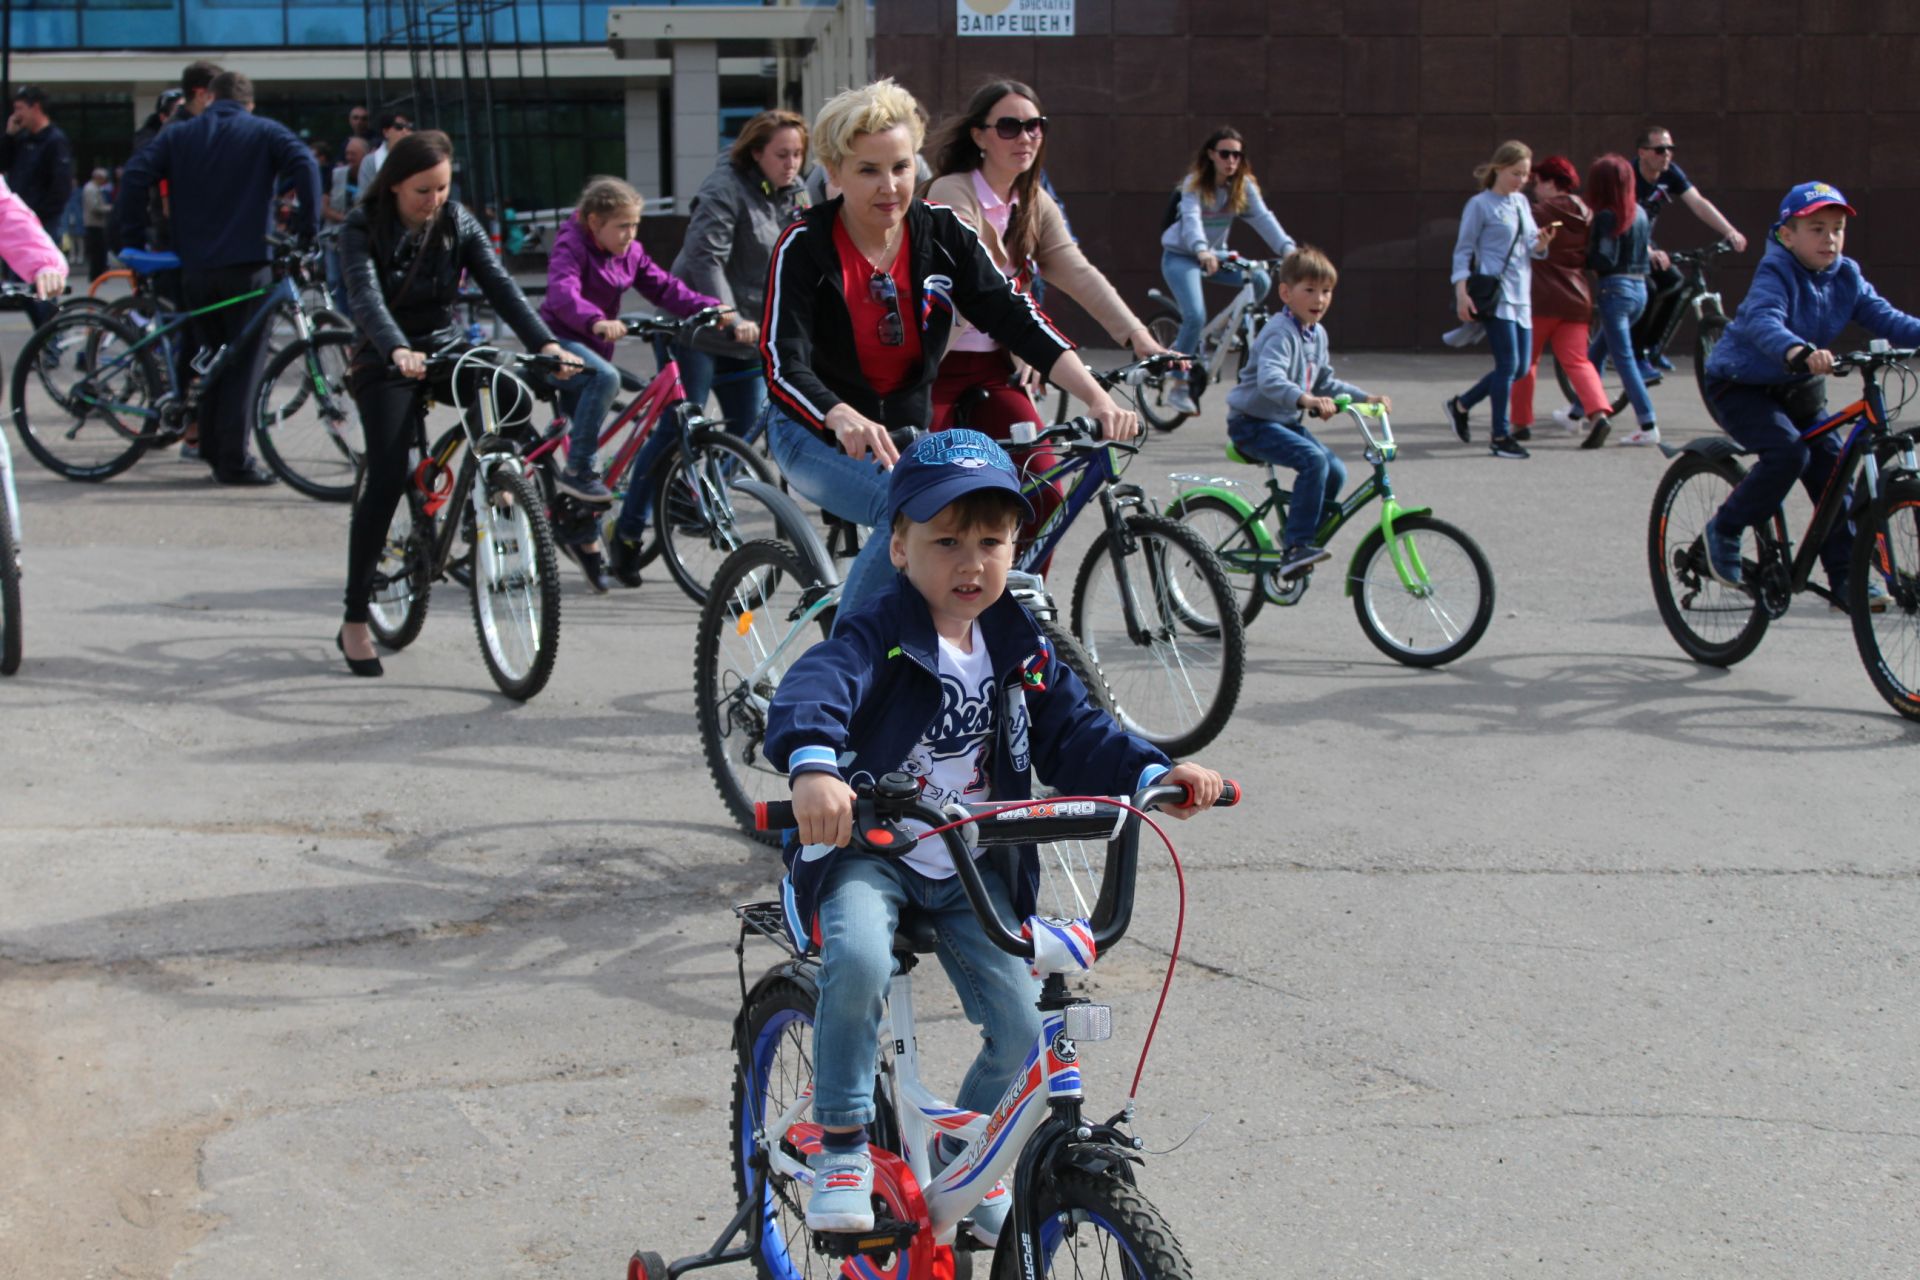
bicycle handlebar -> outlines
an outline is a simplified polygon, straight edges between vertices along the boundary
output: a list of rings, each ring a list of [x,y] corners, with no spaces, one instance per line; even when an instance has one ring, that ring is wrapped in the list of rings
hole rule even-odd
[[[1890,348],[1882,350],[1848,353],[1836,357],[1831,376],[1840,376],[1862,369],[1870,370],[1888,367],[1895,364],[1902,364],[1920,354],[1920,348]],[[1810,351],[1804,351],[1789,362],[1791,368],[1805,372]]]
[[[1127,453],[1137,453],[1142,446],[1137,443],[1107,440],[1102,433],[1102,425],[1097,419],[1087,416],[1079,416],[1051,426],[1040,432],[1030,441],[1007,441],[1006,448],[1029,448],[1049,443],[1063,443],[1082,448],[1111,447]]]
[[[1104,372],[1088,367],[1088,372],[1104,390],[1110,390],[1119,385],[1137,386],[1148,376],[1171,369],[1174,365],[1194,359],[1189,355],[1172,352],[1166,352],[1149,356],[1117,367]]]
[[[1101,893],[1090,923],[1097,950],[1104,951],[1123,938],[1131,919],[1140,827],[1138,816],[1110,800],[1080,799],[950,805],[945,811],[923,802],[916,780],[903,773],[887,773],[874,785],[857,790],[853,846],[889,857],[904,857],[918,842],[898,826],[899,819],[912,818],[937,829],[959,820],[963,825],[940,832],[972,910],[991,943],[1008,954],[1031,961],[1034,942],[1002,921],[987,892],[969,845],[990,847],[1075,839],[1102,839],[1108,844]],[[1150,810],[1169,800],[1191,802],[1191,789],[1185,785],[1159,783],[1139,790],[1128,801],[1133,809]],[[774,801],[755,805],[758,830],[784,830],[794,826],[792,802]],[[1218,806],[1237,805],[1243,795],[1236,782],[1225,780]]]
[[[1682,265],[1704,265],[1716,257],[1735,252],[1734,247],[1729,240],[1721,239],[1708,246],[1692,250],[1679,250],[1667,251],[1670,262]]]

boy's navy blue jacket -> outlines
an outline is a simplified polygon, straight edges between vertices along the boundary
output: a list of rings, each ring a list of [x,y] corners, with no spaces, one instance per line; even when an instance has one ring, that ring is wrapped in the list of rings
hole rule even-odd
[[[1851,321],[1899,346],[1920,346],[1920,320],[1893,307],[1865,280],[1856,261],[1843,255],[1831,266],[1818,272],[1809,270],[1784,246],[1770,236],[1751,287],[1707,362],[1709,376],[1747,384],[1774,385],[1804,380],[1809,376],[1788,369],[1786,351],[1803,343],[1814,349],[1827,349]]]
[[[769,761],[787,764],[790,773],[825,771],[850,781],[864,774],[875,779],[900,767],[943,708],[937,637],[926,601],[902,574],[892,586],[838,620],[833,637],[802,654],[781,681],[771,707],[766,745]],[[1126,732],[1092,702],[1084,685],[1052,650],[1031,613],[1005,593],[978,618],[1001,698],[995,709],[990,779],[993,799],[1013,801],[1031,798],[1031,772],[1068,794],[1128,795],[1169,766],[1165,754]],[[826,872],[838,850],[803,849],[789,831],[784,856],[789,870],[781,891],[789,933],[802,950],[816,944],[815,915]],[[1015,912],[1021,921],[1034,912],[1039,872],[1036,852],[1030,845],[1019,850],[1020,874],[1013,883]],[[1027,672],[1038,671],[1040,685],[1029,685]]]
[[[285,126],[268,118],[255,116],[236,100],[215,100],[194,119],[167,127],[127,163],[114,208],[114,224],[120,246],[146,246],[149,190],[162,179],[168,179],[173,247],[187,270],[258,264],[271,260],[265,237],[273,228],[276,193],[291,187],[300,198],[293,225],[294,234],[306,241],[315,234],[321,199],[320,172],[309,148]]]

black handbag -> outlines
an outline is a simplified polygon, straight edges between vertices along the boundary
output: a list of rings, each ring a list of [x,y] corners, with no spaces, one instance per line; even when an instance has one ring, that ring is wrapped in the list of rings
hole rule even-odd
[[[1466,281],[1467,292],[1473,319],[1479,321],[1495,318],[1501,297],[1501,283],[1506,267],[1511,260],[1521,234],[1523,225],[1517,216],[1515,234],[1499,272],[1495,274],[1470,273]]]

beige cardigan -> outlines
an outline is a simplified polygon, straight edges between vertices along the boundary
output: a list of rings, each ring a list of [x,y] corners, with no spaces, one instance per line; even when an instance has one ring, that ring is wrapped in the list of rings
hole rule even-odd
[[[1058,205],[1044,189],[1036,187],[1033,196],[1039,224],[1032,256],[1048,286],[1063,290],[1086,310],[1117,343],[1124,344],[1128,334],[1145,326],[1100,272],[1092,266],[1071,237]],[[996,265],[1006,271],[1006,252],[998,232],[983,215],[973,185],[972,171],[938,177],[926,190],[926,200],[950,207],[957,216],[974,228]]]

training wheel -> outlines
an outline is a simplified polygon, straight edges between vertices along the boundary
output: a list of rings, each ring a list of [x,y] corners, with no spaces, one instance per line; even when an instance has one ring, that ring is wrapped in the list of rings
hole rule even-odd
[[[661,1254],[650,1251],[636,1250],[628,1263],[625,1280],[666,1280],[668,1273],[668,1266]]]

